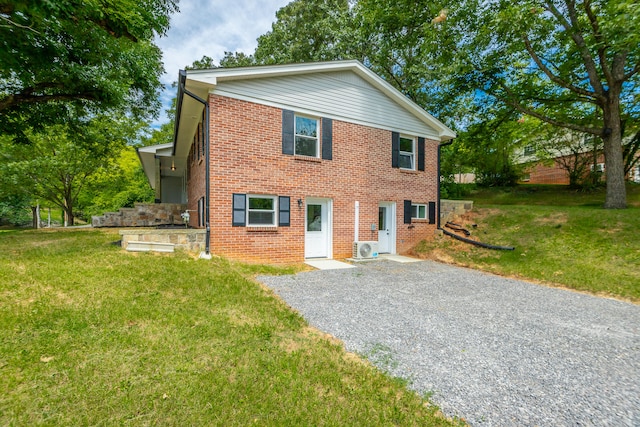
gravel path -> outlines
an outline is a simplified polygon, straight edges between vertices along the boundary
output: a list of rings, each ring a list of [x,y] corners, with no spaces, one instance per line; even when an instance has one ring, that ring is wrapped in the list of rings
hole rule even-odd
[[[360,353],[389,373],[409,380],[411,388],[420,393],[433,392],[432,400],[448,415],[462,417],[474,426],[640,426],[640,306],[527,283],[428,261],[408,264],[380,261],[360,264],[356,269],[315,271],[286,276],[258,278],[304,316],[310,324],[343,340],[348,351]]]

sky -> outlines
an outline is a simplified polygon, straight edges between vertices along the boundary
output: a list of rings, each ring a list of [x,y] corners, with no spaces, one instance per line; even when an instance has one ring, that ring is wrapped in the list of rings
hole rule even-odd
[[[179,5],[180,12],[172,15],[170,28],[165,36],[156,39],[156,44],[163,52],[163,59],[165,71],[162,81],[166,88],[161,95],[163,107],[159,119],[153,122],[151,126],[156,127],[168,121],[164,111],[169,105],[172,98],[176,96],[177,89],[171,87],[172,82],[177,81],[179,70],[206,56],[212,57],[216,65],[224,55],[224,51],[253,53],[257,45],[257,38],[271,29],[271,25],[275,20],[275,12],[292,0],[180,0]]]

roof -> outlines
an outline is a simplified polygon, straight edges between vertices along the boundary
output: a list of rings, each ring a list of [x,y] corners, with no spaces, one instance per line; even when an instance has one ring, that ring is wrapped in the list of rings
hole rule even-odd
[[[162,144],[151,146],[140,147],[136,149],[139,158],[151,187],[155,189],[156,181],[155,175],[156,167],[156,157],[170,157],[172,153],[173,143],[165,143],[167,144]]]
[[[347,72],[353,74],[390,100],[401,109],[409,113],[414,119],[433,130],[431,137],[442,142],[455,138],[456,133],[358,61],[354,60],[261,66],[180,71],[173,153],[178,157],[187,157],[192,137],[200,119],[208,94],[219,92],[223,95],[241,97],[238,93],[225,92],[225,88],[244,85],[244,94],[246,98],[248,83],[272,81],[286,76],[291,82],[294,77],[298,78]],[[296,105],[287,105],[287,101],[280,98],[254,100],[257,102],[296,110]],[[333,118],[350,121],[348,117],[337,116]],[[376,126],[375,122],[365,124]]]

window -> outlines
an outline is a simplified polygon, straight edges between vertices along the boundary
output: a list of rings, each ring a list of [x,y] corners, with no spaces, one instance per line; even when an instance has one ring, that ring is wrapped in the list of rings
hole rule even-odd
[[[522,177],[522,181],[526,182],[530,181],[531,177],[530,179],[530,173],[524,173]]]
[[[307,204],[307,231],[322,231],[322,205],[318,204]]]
[[[525,156],[534,155],[536,152],[535,147],[532,145],[528,145],[524,147],[524,154]]]
[[[295,115],[295,154],[314,157],[318,157],[318,120],[316,119]]]
[[[399,167],[405,169],[415,169],[414,161],[415,143],[414,139],[404,136],[400,136],[399,143]]]
[[[247,226],[276,226],[276,216],[277,206],[276,197],[272,196],[266,196],[248,195],[247,198]]]
[[[603,163],[598,163],[595,167],[595,171],[598,172],[604,172],[605,168],[605,164]],[[593,173],[594,169],[594,165],[592,163],[590,166],[590,169]]]
[[[412,204],[411,207],[411,215],[412,219],[427,219],[427,206],[424,204]]]
[[[239,193],[232,193],[232,226],[237,227],[276,227],[274,226],[286,227],[290,226],[290,196],[284,196],[247,195]]]

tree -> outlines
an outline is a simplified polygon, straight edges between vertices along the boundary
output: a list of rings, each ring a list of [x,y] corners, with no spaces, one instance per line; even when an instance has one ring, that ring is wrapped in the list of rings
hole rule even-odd
[[[106,212],[114,212],[124,207],[133,207],[136,202],[146,203],[153,202],[155,194],[154,190],[150,187],[148,181],[134,147],[127,145],[120,152],[115,160],[102,166],[87,178],[87,183],[79,194],[78,205],[82,210],[83,217],[89,221],[92,215],[100,215]]]
[[[157,92],[161,86],[160,77],[163,72],[160,50],[152,43],[154,37],[165,33],[169,26],[169,15],[177,9],[177,0],[127,0],[79,2],[71,0],[62,0],[38,2],[0,0],[0,132],[12,135],[24,140],[24,132],[30,129],[37,132],[52,124],[63,124],[73,120],[85,120],[101,112],[114,111],[142,116],[155,113],[159,106]]]
[[[50,126],[38,133],[27,133],[29,144],[17,144],[6,137],[0,139],[0,153],[3,157],[3,161],[0,165],[0,173],[12,179],[15,187],[19,187],[23,193],[29,194],[33,198],[38,198],[49,201],[63,209],[66,224],[73,225],[78,197],[91,175],[110,164],[124,146],[134,138],[139,129],[139,124],[126,119],[118,119],[111,117],[98,117],[86,125],[82,133],[76,134],[73,129],[63,125]]]
[[[438,4],[419,4],[405,0],[394,1],[362,0],[357,5],[357,14],[364,20],[365,36],[383,46],[371,62],[377,63],[386,58],[387,73],[409,83],[423,81],[413,87],[426,87],[426,93],[442,98],[441,105],[447,107],[447,93],[460,100],[460,94],[475,101],[472,105],[481,113],[499,103],[556,126],[597,136],[603,140],[607,174],[606,208],[622,208],[626,206],[622,152],[622,126],[624,121],[636,119],[640,111],[637,104],[640,63],[640,4],[629,0],[532,0],[517,2],[502,0],[460,0],[447,3],[448,10],[439,10]],[[378,29],[375,24],[378,20],[382,23]]]
[[[344,59],[344,54],[342,30],[348,30],[347,19],[349,15],[349,0],[294,0],[276,12],[277,21],[272,24],[272,30],[258,38],[258,46],[254,55],[257,64],[277,64]]]
[[[452,174],[451,166],[472,168],[476,175],[476,182],[482,186],[515,186],[520,177],[522,166],[517,163],[514,157],[514,151],[528,143],[528,136],[535,131],[536,125],[532,123],[527,123],[517,120],[518,115],[514,110],[508,109],[498,110],[493,117],[488,117],[485,122],[470,125],[466,131],[459,137],[454,147],[443,151],[444,160],[442,171],[445,176]]]

